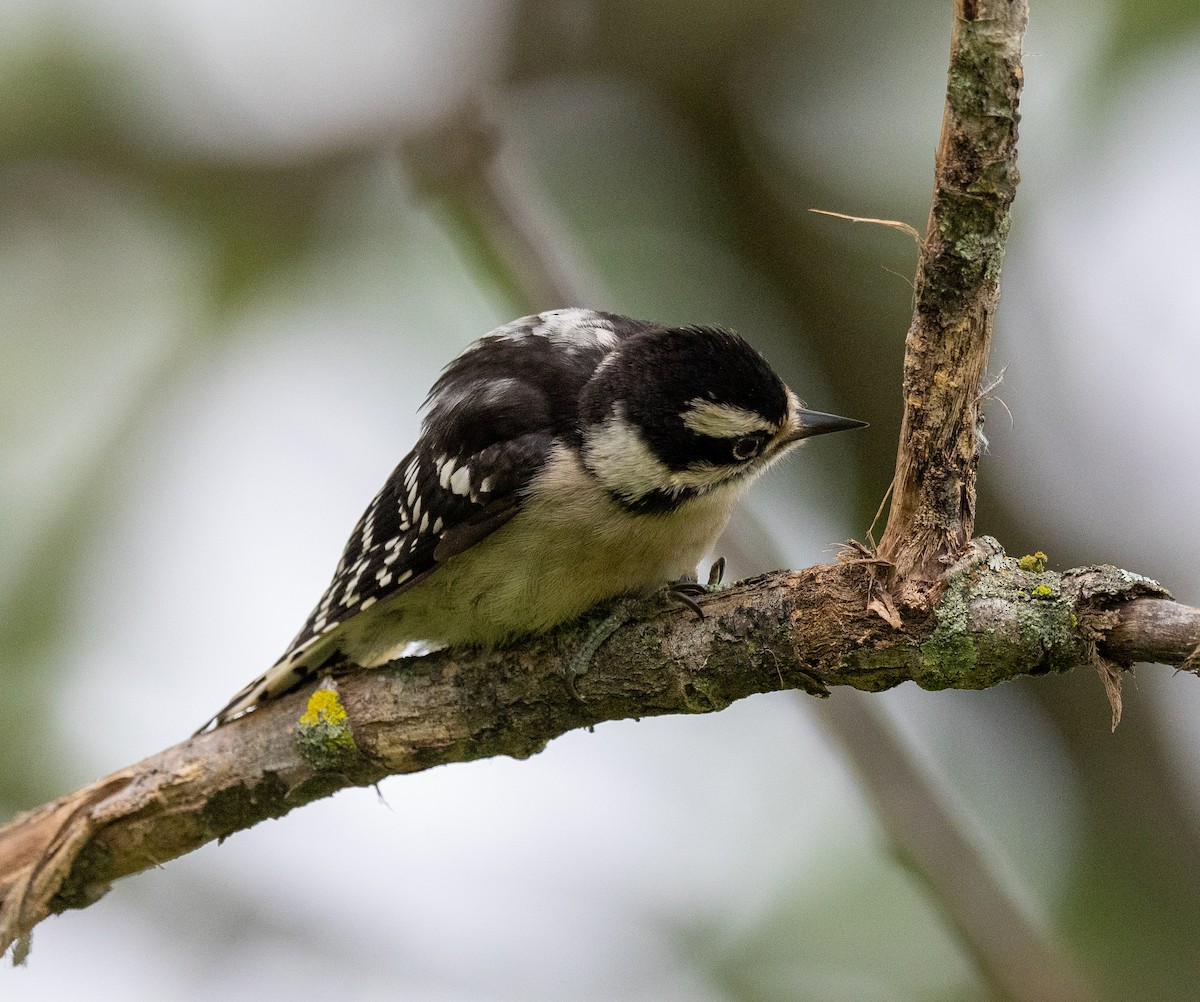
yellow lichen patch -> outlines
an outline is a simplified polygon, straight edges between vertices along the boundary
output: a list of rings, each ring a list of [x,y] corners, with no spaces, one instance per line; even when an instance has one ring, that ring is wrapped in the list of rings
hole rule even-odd
[[[1018,559],[1018,565],[1020,569],[1028,572],[1041,573],[1046,570],[1048,559],[1047,554],[1041,551],[1038,551],[1033,554],[1024,556]]]
[[[359,758],[358,750],[346,711],[340,701],[335,683],[327,679],[310,697],[305,711],[299,719],[295,737],[298,748],[307,762],[318,772],[336,771],[343,772],[354,765]]]
[[[321,722],[336,726],[344,723],[347,715],[335,689],[322,687],[317,689],[309,699],[306,710],[299,721],[302,726],[315,726]]]
[[[1030,594],[1036,598],[1048,597],[1054,594],[1054,589],[1048,585],[1042,584],[1031,589]]]

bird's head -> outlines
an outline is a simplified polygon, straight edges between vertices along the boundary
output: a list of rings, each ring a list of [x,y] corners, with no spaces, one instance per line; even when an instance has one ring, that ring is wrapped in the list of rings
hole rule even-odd
[[[631,337],[605,359],[585,387],[581,403],[582,450],[585,464],[623,506],[649,512],[669,511],[695,497],[721,487],[741,487],[807,437],[865,426],[864,422],[808,410],[759,353],[738,335],[713,327],[659,328]]]

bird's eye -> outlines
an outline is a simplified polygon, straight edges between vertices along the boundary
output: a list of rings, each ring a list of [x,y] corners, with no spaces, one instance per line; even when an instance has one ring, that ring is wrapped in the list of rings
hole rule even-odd
[[[746,461],[758,455],[762,446],[762,437],[755,435],[745,435],[736,440],[732,447],[732,456],[739,461]]]

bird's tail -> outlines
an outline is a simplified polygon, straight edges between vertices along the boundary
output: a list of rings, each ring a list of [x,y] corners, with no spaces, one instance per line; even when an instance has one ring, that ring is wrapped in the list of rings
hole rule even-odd
[[[301,657],[301,652],[297,651],[290,657],[286,657],[237,692],[226,705],[205,723],[195,734],[219,727],[233,719],[260,706],[264,703],[295,691],[316,674],[316,670]]]

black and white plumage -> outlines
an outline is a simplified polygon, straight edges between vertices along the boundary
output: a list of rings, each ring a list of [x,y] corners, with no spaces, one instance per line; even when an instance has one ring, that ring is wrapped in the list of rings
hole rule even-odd
[[[445,645],[490,645],[549,629],[621,594],[643,594],[690,573],[724,527],[738,498],[754,477],[805,437],[860,426],[864,423],[806,410],[760,354],[734,333],[710,327],[678,328],[585,309],[561,309],[515,320],[473,343],[447,367],[430,392],[418,445],[401,461],[355,527],[327,591],[277,665],[239,692],[214,719],[218,725],[342,663],[372,668],[393,659],[413,640]]]

